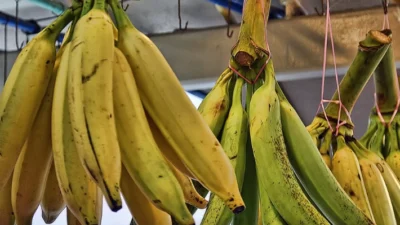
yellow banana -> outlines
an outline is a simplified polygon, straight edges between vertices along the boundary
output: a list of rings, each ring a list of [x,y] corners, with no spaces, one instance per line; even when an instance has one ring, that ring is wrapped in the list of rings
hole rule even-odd
[[[298,182],[290,164],[283,136],[281,123],[279,99],[275,91],[275,79],[272,65],[269,63],[265,71],[266,76],[265,82],[259,89],[255,91],[250,103],[250,110],[249,115],[251,140],[256,163],[257,173],[259,178],[260,192],[266,191],[271,201],[276,209],[286,222],[290,224],[316,224],[320,225],[329,223],[320,213],[307,198]]]
[[[169,213],[183,224],[191,224],[194,222],[192,216],[186,207],[183,193],[180,185],[160,151],[154,139],[150,130],[131,69],[122,52],[116,47],[114,57],[115,57],[113,71],[113,82],[115,115],[118,138],[121,148],[122,159],[124,166],[131,176],[147,197],[151,199],[155,205]]]
[[[362,151],[361,154],[362,156],[367,158],[375,164],[381,174],[383,178],[390,197],[393,208],[396,213],[400,213],[400,183],[398,179],[395,174],[387,163],[382,158],[380,149],[371,149],[370,151],[366,150]],[[384,137],[388,139],[393,138],[393,140],[387,141],[388,145],[392,146],[387,148],[390,152],[392,147],[397,149],[397,138],[395,132],[395,125],[391,125],[393,126],[389,130],[390,135]],[[376,139],[375,142],[379,142],[376,144],[373,142],[371,146],[380,146],[383,141],[383,137],[380,139]],[[363,146],[361,144],[356,142],[361,150]]]
[[[45,189],[48,176],[52,161],[51,138],[51,118],[53,94],[56,78],[56,72],[54,72],[51,77],[47,90],[41,104],[30,133],[16,164],[13,175],[12,188],[12,202],[17,224],[22,225],[31,223],[32,218],[42,199]]]
[[[68,104],[67,91],[67,84],[69,63],[69,59],[71,43],[67,43],[65,51],[62,57],[57,76],[54,92],[52,114],[52,137],[54,165],[61,192],[66,203],[69,209],[82,224],[89,225],[95,225],[100,224],[101,216],[98,211],[101,211],[102,201],[102,196],[100,191],[94,181],[92,181],[82,165],[74,142]]]
[[[400,185],[389,167],[381,157],[375,152],[381,152],[378,150],[371,150],[367,149],[357,140],[352,138],[348,138],[347,143],[358,156],[368,197],[372,210],[373,215],[377,224],[396,224],[394,209],[398,212],[399,202],[399,196],[398,192],[400,191]],[[371,147],[382,148],[383,138],[381,139],[376,139],[371,142]],[[391,200],[392,196],[389,194],[393,194],[393,200]],[[396,202],[396,205],[392,204]]]
[[[203,100],[200,105],[198,109],[199,112],[212,131],[216,137],[218,137],[222,129],[230,109],[231,101],[231,96],[229,92],[229,81],[233,74],[232,70],[228,68],[223,72],[213,88],[212,89]]]
[[[21,52],[18,56],[12,68],[0,97],[0,156],[0,190],[4,187],[10,176],[15,166],[16,162],[25,142],[29,135],[41,102],[46,92],[53,68],[56,55],[55,41],[61,31],[73,18],[74,14],[72,9],[68,9],[59,17],[47,27],[34,37]]]
[[[119,181],[121,169],[121,160],[114,119],[112,92],[112,63],[114,59],[114,39],[111,19],[104,10],[104,4],[95,4],[94,8],[89,11],[86,15],[80,18],[75,27],[71,43],[69,61],[68,78],[68,98],[71,122],[73,129],[74,142],[78,151],[81,162],[86,170],[101,189],[109,206],[112,211],[118,211],[121,207],[121,197],[119,191]],[[99,35],[100,30],[102,35]]]
[[[168,142],[159,129],[153,120],[148,114],[146,111],[146,118],[148,122],[150,129],[159,149],[168,160],[181,172],[187,176],[191,178],[194,178],[193,174],[190,172],[186,166],[181,160],[172,147]]]
[[[198,193],[196,189],[193,184],[192,180],[187,176],[178,170],[170,161],[166,160],[168,163],[171,169],[178,181],[183,191],[185,200],[187,204],[189,204],[197,208],[202,209],[206,208],[208,201]]]
[[[12,177],[10,177],[5,186],[0,191],[0,221],[5,225],[14,225],[15,221],[15,217],[13,212],[11,200],[12,181]]]
[[[65,208],[65,202],[61,193],[56,174],[54,163],[52,163],[48,177],[42,201],[41,200],[42,217],[45,223],[50,224],[54,222]]]
[[[360,158],[359,161],[365,185],[368,197],[372,210],[373,215],[377,224],[382,225],[396,224],[396,221],[392,205],[388,191],[383,178],[379,171],[378,167],[370,160],[366,158]]]
[[[172,225],[171,216],[159,209],[143,194],[141,190],[130,176],[130,175],[123,165],[122,169],[121,182],[121,190],[124,197],[126,203],[137,225]]]
[[[343,135],[336,138],[337,140],[338,149],[335,153],[332,160],[332,172],[335,177],[344,190],[349,196],[352,200],[362,211],[365,214],[373,221],[374,221],[372,214],[370,205],[368,199],[359,163],[356,155],[351,148],[346,145]]]
[[[246,163],[246,147],[248,132],[248,121],[247,114],[243,108],[242,103],[242,88],[244,80],[242,78],[238,78],[235,85],[233,96],[232,105],[229,111],[228,117],[224,125],[222,133],[221,143],[227,156],[228,156],[231,161],[232,166],[234,167],[240,191],[242,188]],[[216,224],[223,225],[229,225],[231,222],[234,216],[224,204],[224,203],[219,197],[212,194],[209,206],[208,206],[202,221],[201,225],[212,225]]]
[[[236,213],[243,211],[245,207],[240,194],[234,170],[223,150],[219,142],[192,103],[179,82],[171,68],[159,50],[149,38],[132,26],[127,16],[116,0],[111,2],[116,19],[119,32],[119,40],[117,45],[126,56],[136,80],[139,91],[144,107],[173,148],[177,154],[197,180],[213,193],[222,198],[231,210]]]
[[[67,209],[67,225],[82,225],[79,221],[69,209]]]

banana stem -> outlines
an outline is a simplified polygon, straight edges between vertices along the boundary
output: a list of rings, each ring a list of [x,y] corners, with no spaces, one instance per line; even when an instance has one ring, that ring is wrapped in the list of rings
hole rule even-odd
[[[390,36],[391,32],[390,30],[384,30],[382,31],[370,31],[364,40],[360,42],[357,54],[350,67],[340,84],[340,92],[341,100],[344,106],[350,113],[352,110],[356,102],[364,87],[386,52],[392,40]],[[338,119],[339,104],[329,103],[326,108],[326,112],[328,117],[335,120]],[[350,124],[352,124],[346,113],[342,112],[340,118],[341,121],[346,121]],[[332,98],[334,101],[338,100],[338,92],[336,91]],[[321,113],[319,116],[323,116]]]
[[[398,100],[399,89],[396,68],[394,59],[394,55],[392,46],[389,47],[386,53],[378,66],[375,71],[374,78],[375,90],[377,98],[377,104],[379,108],[382,113],[391,113],[395,110]]]
[[[106,3],[105,0],[94,0],[93,8],[103,10],[105,10]]]
[[[81,8],[77,8],[70,8],[65,11],[58,17],[49,25],[45,28],[43,34],[48,35],[49,35],[49,39],[50,39],[55,42],[62,30],[74,19],[75,15],[77,15],[81,12]]]
[[[128,17],[125,12],[122,8],[118,1],[119,0],[110,0],[110,4],[116,21],[118,30],[119,29],[122,29],[127,27],[131,28],[135,28]]]
[[[266,26],[268,19],[271,2],[271,0],[247,0],[244,5],[242,21],[240,29],[239,37],[238,41],[232,50],[232,54],[235,60],[239,65],[244,66],[251,66],[256,60],[261,58],[265,56],[269,52],[266,52],[267,47],[266,42]]]
[[[83,2],[83,6],[81,14],[80,18],[81,17],[82,17],[88,13],[91,9],[93,5],[93,0],[84,0]]]

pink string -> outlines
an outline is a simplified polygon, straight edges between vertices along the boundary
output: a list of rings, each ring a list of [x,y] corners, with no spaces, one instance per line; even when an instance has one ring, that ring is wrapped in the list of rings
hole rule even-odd
[[[335,53],[334,46],[334,42],[332,29],[330,17],[330,4],[329,0],[327,0],[326,19],[325,33],[324,46],[323,69],[322,73],[321,96],[321,100],[318,107],[317,114],[322,107],[322,110],[325,118],[328,122],[329,128],[333,133],[336,128],[335,136],[338,136],[340,126],[342,126],[347,123],[346,121],[340,122],[342,108],[345,112],[349,119],[350,118],[350,114],[341,101],[340,88],[338,74],[337,70]],[[328,32],[330,38],[335,75],[337,89],[338,95],[338,100],[328,100],[324,99],[325,76],[326,74],[327,55],[328,41]],[[324,103],[330,103],[339,104],[338,117],[337,124],[334,130],[329,121],[329,119],[325,110]]]
[[[400,104],[400,96],[398,96],[398,100],[396,104],[395,110],[394,110],[390,120],[391,121],[387,122],[385,121],[380,110],[378,106],[377,95],[378,94],[374,93],[375,105],[378,117],[379,117],[380,121],[385,127],[389,127],[393,121],[398,111]]]
[[[258,80],[260,76],[264,70],[266,66],[271,58],[271,54],[268,42],[267,41],[266,34],[267,30],[264,35],[264,41],[266,44],[267,49],[266,49],[269,54],[268,53],[268,57],[260,70],[254,79],[255,80],[251,80],[247,78],[238,71],[229,63],[228,67],[237,75],[242,78],[248,83],[251,84],[255,84]],[[266,18],[264,13],[263,14],[264,27],[266,27]],[[266,2],[262,1],[262,5],[263,13],[264,11],[265,12],[265,3]],[[243,19],[244,12],[242,15],[242,21]],[[248,0],[245,0],[244,4],[246,4],[246,1]]]

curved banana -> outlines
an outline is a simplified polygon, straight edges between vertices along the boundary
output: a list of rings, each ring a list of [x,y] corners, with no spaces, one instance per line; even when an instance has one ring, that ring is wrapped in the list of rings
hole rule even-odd
[[[119,181],[121,169],[121,160],[114,118],[112,91],[112,63],[114,59],[114,49],[113,24],[109,16],[104,10],[104,5],[95,4],[94,8],[78,20],[73,34],[69,59],[68,80],[68,98],[71,122],[74,140],[82,164],[88,173],[101,189],[109,206],[112,211],[117,211],[122,208],[121,197],[119,191]],[[102,35],[98,35],[99,30],[101,30]]]
[[[96,225],[100,223],[101,219],[101,212],[102,200],[102,195],[95,182],[89,176],[82,165],[74,142],[68,104],[67,84],[71,43],[67,43],[65,51],[62,57],[56,80],[53,99],[52,118],[52,144],[54,164],[61,192],[66,203],[69,209],[82,224],[89,225]]]
[[[126,58],[120,50],[116,48],[114,55],[115,57],[113,69],[113,81],[115,116],[118,138],[121,148],[122,161],[125,168],[147,197],[151,199],[155,205],[169,213],[183,224],[191,224],[194,222],[192,216],[186,207],[183,193],[181,187],[154,140],[148,124],[132,72]]]
[[[52,75],[44,97],[41,103],[30,133],[25,143],[14,170],[12,185],[12,200],[13,208],[16,220],[16,223],[22,225],[31,223],[32,218],[38,207],[42,199],[45,190],[46,184],[52,161],[51,138],[51,123],[52,103],[56,77],[56,70]]]
[[[247,114],[243,108],[241,98],[242,100],[242,88],[244,81],[242,78],[237,78],[233,94],[232,106],[229,111],[228,117],[224,125],[222,133],[221,143],[227,156],[231,159],[231,163],[235,170],[239,188],[241,191],[243,183],[246,164],[246,147],[248,132],[248,119]],[[223,225],[229,225],[233,218],[234,214],[230,212],[223,202],[219,197],[212,194],[210,202],[202,220],[202,225],[212,225],[216,224]]]
[[[260,190],[266,189],[269,197],[276,209],[286,222],[290,224],[319,224],[330,224],[326,220],[312,204],[307,198],[298,182],[290,164],[286,149],[282,132],[282,128],[280,114],[279,100],[275,90],[275,79],[272,66],[269,64],[266,69],[266,81],[254,94],[250,103],[250,111],[249,115],[251,140],[256,162],[256,166],[260,184]]]
[[[208,202],[204,197],[199,194],[193,184],[192,180],[187,176],[177,169],[170,161],[166,160],[171,169],[178,181],[182,189],[186,203],[197,208],[202,209],[206,208],[208,203]]]
[[[18,56],[11,70],[0,97],[0,135],[1,139],[0,144],[0,190],[4,187],[8,180],[15,166],[16,162],[25,142],[29,135],[39,108],[48,86],[53,68],[56,55],[55,41],[61,31],[73,18],[74,14],[72,9],[68,9],[64,13],[38,34],[26,45]]]
[[[335,139],[337,139],[338,150],[336,150],[332,160],[332,172],[335,177],[341,186],[344,190],[349,196],[352,200],[362,211],[365,214],[373,221],[374,221],[372,214],[371,207],[369,203],[359,163],[356,155],[351,148],[347,146],[345,140],[343,136],[339,136]]]
[[[55,169],[54,163],[52,163],[48,177],[43,197],[41,202],[42,216],[43,219],[46,224],[50,224],[54,222],[65,208],[66,205],[61,192],[58,182]]]
[[[199,182],[222,199],[234,213],[239,213],[245,209],[239,190],[234,170],[223,150],[219,142],[192,103],[177,79],[174,73],[162,54],[150,39],[134,27],[121,7],[116,0],[113,0],[111,3],[119,30],[119,40],[117,45],[126,56],[136,80],[142,102],[146,110],[153,119],[159,129],[174,149],[177,154]]]
[[[124,197],[126,203],[137,225],[172,225],[171,216],[156,207],[153,202],[148,199],[130,176],[130,175],[123,165],[122,169],[121,182],[121,190]]]
[[[228,68],[223,72],[213,88],[212,89],[203,100],[198,108],[198,111],[202,116],[205,121],[209,126],[214,135],[218,137],[222,129],[229,112],[231,103],[231,95],[229,91],[229,81],[233,74],[232,70]]]
[[[393,208],[396,213],[400,213],[400,183],[398,179],[395,174],[387,163],[383,159],[380,153],[379,149],[372,150],[361,149],[363,148],[362,144],[355,142],[359,149],[363,150],[361,153],[362,156],[368,158],[371,162],[375,163],[376,168],[377,167],[383,178],[390,197]],[[384,137],[387,138],[394,137],[393,140],[388,142],[390,144],[392,141],[393,147],[397,147],[397,144],[393,142],[398,140],[395,134],[394,134]],[[382,143],[383,141],[381,138],[381,141],[377,140],[377,142]],[[395,129],[395,126],[391,127]]]
[[[359,161],[368,197],[372,210],[373,215],[377,224],[382,225],[391,225],[396,224],[396,221],[392,205],[388,191],[383,178],[379,171],[378,167],[370,160],[366,158],[360,158]]]
[[[282,123],[283,133],[289,157],[291,164],[295,171],[297,176],[308,195],[313,202],[329,221],[334,224],[361,225],[374,224],[372,220],[359,209],[352,201],[337,181],[332,173],[323,160],[309,133],[295,110],[284,96],[284,95],[277,84],[277,90],[280,101],[280,112]]]
[[[12,177],[10,177],[5,186],[0,191],[0,221],[2,221],[2,224],[7,225],[14,225],[15,221],[15,217],[13,212],[11,200],[12,181]]]
[[[157,144],[158,147],[164,156],[181,172],[187,176],[191,178],[194,178],[193,174],[190,172],[186,166],[179,157],[163,135],[153,120],[148,114],[146,111],[146,118],[154,139]]]

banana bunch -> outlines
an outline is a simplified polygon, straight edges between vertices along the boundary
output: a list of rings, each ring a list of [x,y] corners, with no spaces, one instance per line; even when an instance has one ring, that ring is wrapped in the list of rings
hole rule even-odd
[[[195,224],[189,205],[198,208],[205,208],[209,202],[203,197],[210,191],[213,196],[213,208],[224,209],[223,220],[228,221],[246,208],[240,192],[243,181],[245,161],[245,150],[248,125],[247,115],[242,108],[241,95],[243,80],[237,82],[231,70],[226,70],[221,76],[213,95],[199,111],[194,107],[165,59],[153,42],[134,27],[118,1],[88,0],[82,4],[77,1],[63,14],[36,36],[21,52],[14,65],[0,97],[1,116],[0,131],[2,139],[0,146],[0,223],[23,225],[32,224],[32,217],[41,204],[43,221],[52,224],[66,207],[68,224],[101,225],[103,197],[112,211],[120,210],[124,199],[137,224],[152,225],[167,225],[176,222],[183,225]],[[68,32],[60,48],[56,51],[55,42],[59,34],[69,23]],[[116,22],[116,27],[106,9],[107,5],[111,6]],[[217,137],[220,132],[222,136],[221,143]],[[198,192],[195,187],[203,187]]]

